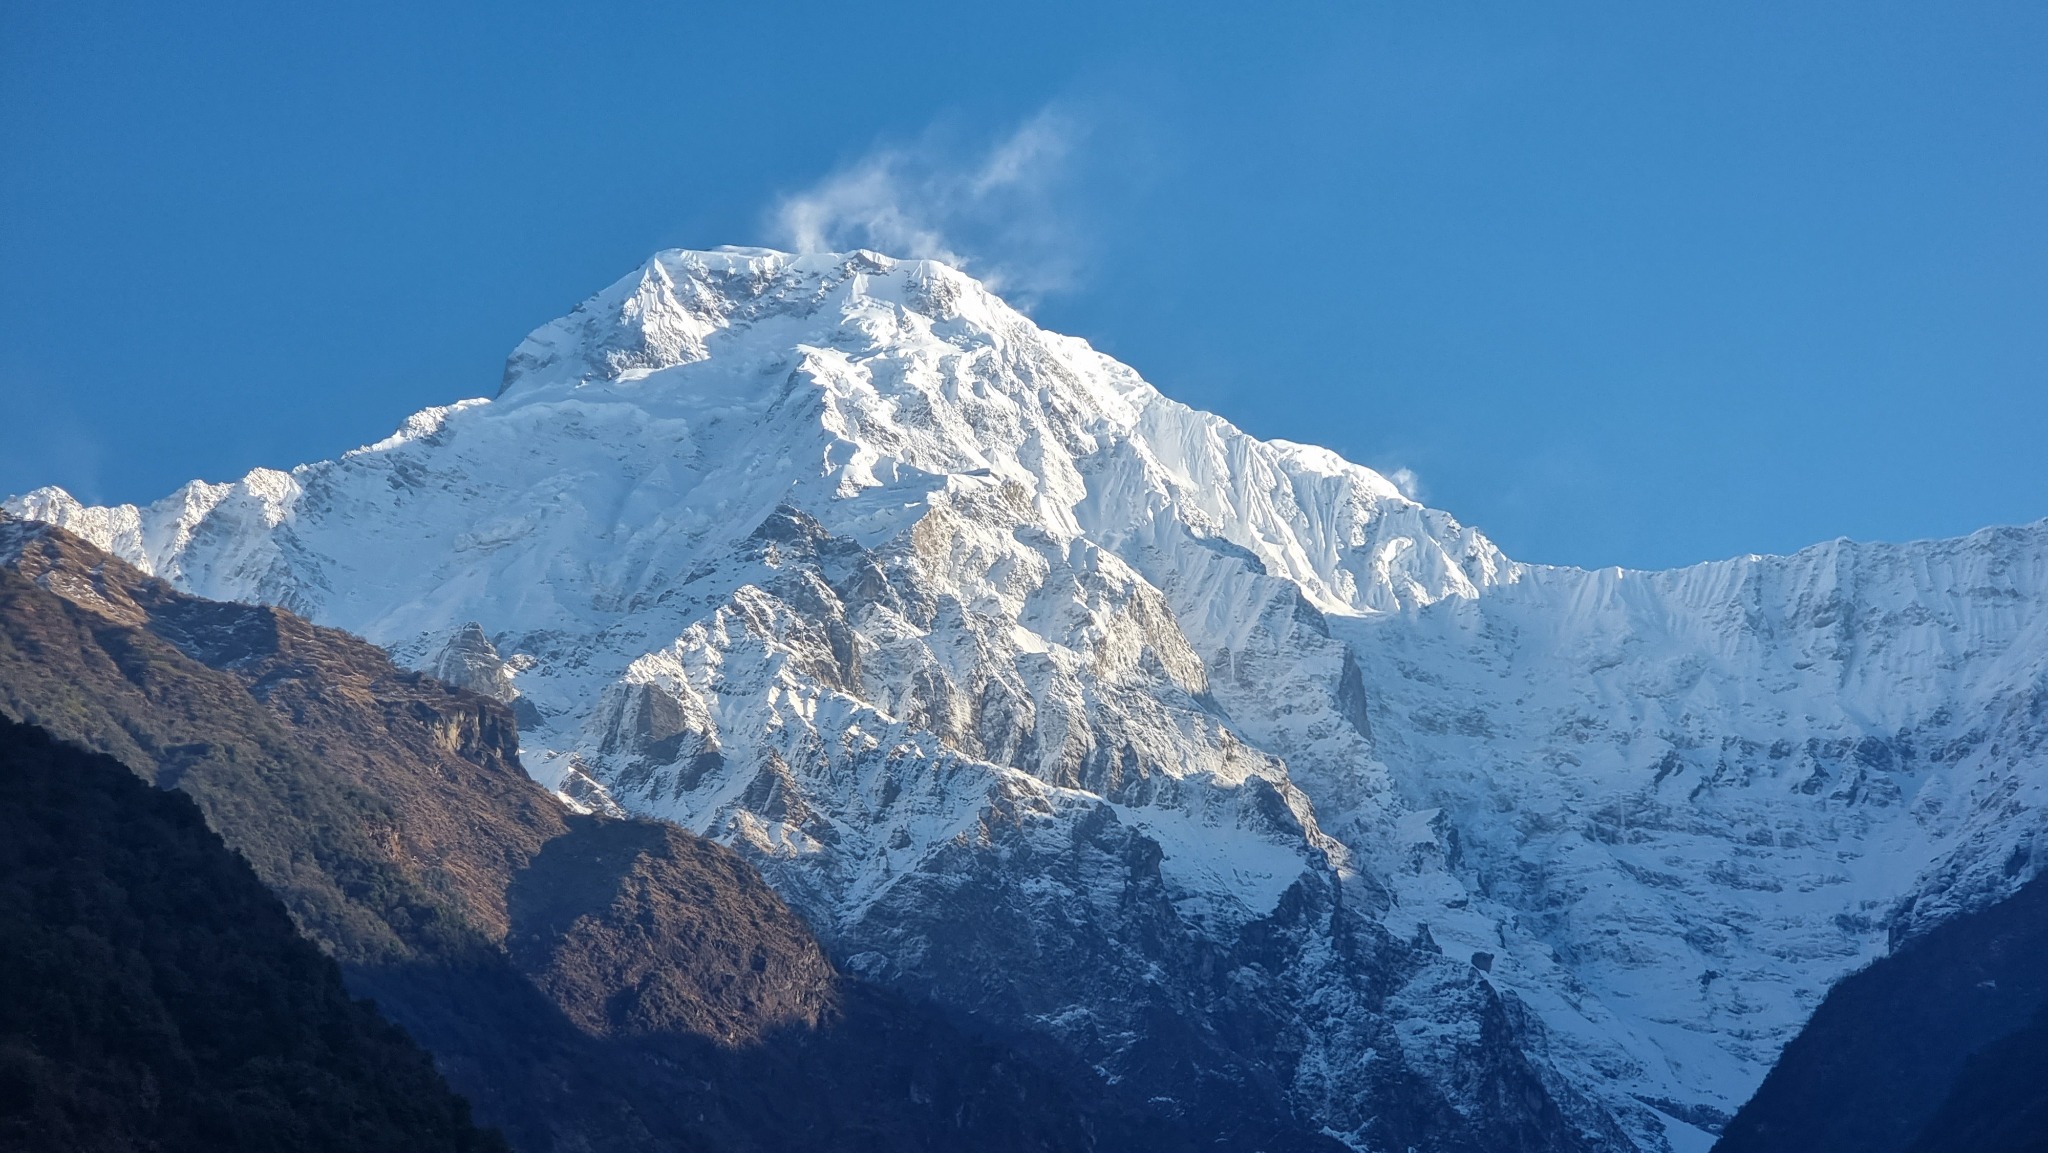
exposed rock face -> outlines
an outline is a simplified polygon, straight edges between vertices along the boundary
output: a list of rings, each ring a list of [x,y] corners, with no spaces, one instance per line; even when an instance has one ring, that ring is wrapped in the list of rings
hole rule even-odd
[[[458,631],[427,671],[436,678],[450,685],[503,702],[510,702],[518,696],[513,680],[513,672],[502,659],[478,623],[470,621]]]
[[[300,927],[341,962],[351,989],[370,997],[433,1052],[450,1081],[523,1150],[630,1149],[1003,1149],[1184,1148],[1173,1126],[1137,1127],[1136,1113],[1077,1074],[1049,1069],[1004,1045],[964,1036],[938,1015],[839,975],[812,933],[737,854],[668,825],[577,815],[531,781],[517,763],[516,731],[503,704],[394,667],[378,648],[275,609],[187,597],[57,529],[0,518],[0,710],[108,751],[144,777],[185,792],[291,910]]]
[[[739,848],[810,921],[849,970],[1066,1051],[1103,1078],[1209,1129],[1240,1119],[1371,1148],[1698,1148],[1749,1093],[1832,981],[1885,950],[1892,924],[1927,924],[2006,893],[2033,874],[2048,785],[2038,761],[2048,701],[2048,527],[1909,546],[1835,544],[1657,574],[1517,565],[1481,535],[1323,449],[1258,439],[1173,401],[1084,343],[1043,331],[952,269],[867,255],[793,257],[751,252],[666,253],[518,346],[498,396],[422,412],[391,438],[329,462],[186,489],[148,508],[90,508],[45,489],[10,506],[81,532],[148,570],[208,596],[288,605],[432,668],[478,623],[536,720],[523,734],[527,768],[580,807],[661,817]]]

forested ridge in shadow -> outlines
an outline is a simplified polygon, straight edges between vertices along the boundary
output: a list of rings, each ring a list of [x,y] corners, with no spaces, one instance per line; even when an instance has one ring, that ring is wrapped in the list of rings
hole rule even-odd
[[[204,1150],[488,1153],[505,1148],[500,1137],[471,1125],[468,1104],[449,1089],[424,1053],[370,1005],[350,998],[334,962],[300,936],[282,905],[208,827],[188,797],[150,788],[115,760],[59,742],[37,728],[0,719],[0,970],[7,978],[0,1004],[0,1148],[29,1151]]]
[[[2048,878],[2037,878],[2003,901],[1963,914],[1899,944],[1896,950],[1835,986],[1716,1145],[1716,1153],[2043,1153],[2048,1150],[2048,933]]]

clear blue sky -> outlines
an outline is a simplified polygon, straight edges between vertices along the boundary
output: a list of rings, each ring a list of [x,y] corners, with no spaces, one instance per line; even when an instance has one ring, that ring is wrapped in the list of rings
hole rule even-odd
[[[327,457],[385,434],[414,408],[492,391],[511,345],[659,248],[778,240],[776,205],[878,171],[970,261],[1017,284],[1043,324],[1092,339],[1174,395],[1261,434],[1322,443],[1376,467],[1414,469],[1425,494],[1527,560],[1657,567],[1838,536],[1902,540],[2048,516],[2048,4],[2011,3],[708,5],[333,6],[0,3],[0,493],[56,482],[97,500],[150,500],[184,481]],[[983,198],[970,190],[1021,125],[1053,126],[1016,186]]]

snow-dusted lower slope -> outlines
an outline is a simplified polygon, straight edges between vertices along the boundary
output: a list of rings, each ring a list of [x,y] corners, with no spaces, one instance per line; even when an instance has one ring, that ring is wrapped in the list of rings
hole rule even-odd
[[[277,602],[519,705],[530,771],[582,804],[663,816],[745,847],[855,969],[1006,1027],[1045,1034],[1166,1108],[1247,1132],[1320,1132],[1359,1148],[1690,1149],[1748,1093],[1823,990],[1905,928],[2031,876],[2048,781],[2036,751],[2048,723],[2048,525],[1909,546],[1833,545],[1658,574],[1530,568],[1366,470],[1313,447],[1261,441],[1171,400],[1082,342],[1044,332],[957,271],[930,263],[739,251],[667,253],[519,345],[498,396],[421,412],[393,437],[330,462],[185,488],[151,507],[88,508],[50,488],[11,501],[205,597]]]

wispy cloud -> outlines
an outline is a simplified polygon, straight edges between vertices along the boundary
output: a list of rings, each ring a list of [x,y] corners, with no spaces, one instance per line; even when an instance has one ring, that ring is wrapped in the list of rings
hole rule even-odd
[[[1070,286],[1079,270],[1076,236],[1055,204],[1084,128],[1073,116],[1050,107],[1028,119],[993,144],[976,150],[955,147],[935,129],[911,145],[884,145],[828,175],[816,185],[782,198],[771,211],[769,224],[776,244],[802,252],[868,249],[899,257],[937,259],[970,271],[998,290],[1028,298]]]
[[[1402,466],[1385,473],[1385,477],[1409,500],[1421,502],[1423,492],[1421,478],[1412,468]]]

